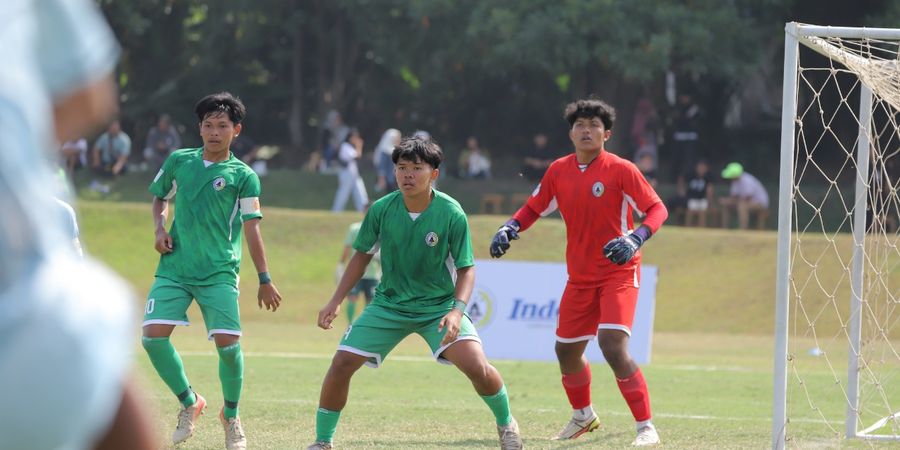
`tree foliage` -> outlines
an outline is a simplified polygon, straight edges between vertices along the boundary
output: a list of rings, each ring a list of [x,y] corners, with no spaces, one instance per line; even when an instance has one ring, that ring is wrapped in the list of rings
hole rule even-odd
[[[360,127],[370,149],[385,128],[395,127],[407,133],[426,128],[448,146],[460,145],[467,135],[476,135],[499,153],[512,153],[527,145],[533,132],[548,131],[554,144],[563,145],[561,113],[564,103],[589,94],[601,95],[619,108],[624,122],[640,92],[649,92],[661,107],[665,105],[663,90],[665,73],[675,74],[680,89],[691,90],[707,111],[706,128],[720,131],[727,98],[744,87],[750,74],[763,73],[773,89],[780,89],[780,72],[770,67],[781,62],[776,50],[782,41],[784,24],[803,8],[839,2],[756,0],[690,0],[666,2],[615,0],[216,0],[98,0],[124,48],[118,72],[124,120],[138,130],[146,129],[158,113],[169,113],[190,130],[195,126],[191,106],[201,95],[227,89],[243,97],[249,108],[247,132],[257,140],[285,145],[288,163],[299,163],[306,153],[320,147],[322,118],[331,109],[342,112],[348,122]],[[868,0],[859,18],[888,10],[897,18],[896,3]],[[711,139],[725,139],[721,133],[712,132]]]

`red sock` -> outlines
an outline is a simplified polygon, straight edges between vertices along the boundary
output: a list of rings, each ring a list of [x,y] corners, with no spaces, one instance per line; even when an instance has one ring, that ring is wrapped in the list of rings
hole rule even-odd
[[[618,386],[634,417],[637,422],[645,421],[651,419],[651,411],[649,395],[645,379],[639,367],[631,376],[625,379],[616,378]]]
[[[581,409],[591,405],[591,394],[590,389],[591,377],[590,364],[585,364],[583,369],[579,372],[572,374],[562,374],[562,383],[570,403],[573,409]]]

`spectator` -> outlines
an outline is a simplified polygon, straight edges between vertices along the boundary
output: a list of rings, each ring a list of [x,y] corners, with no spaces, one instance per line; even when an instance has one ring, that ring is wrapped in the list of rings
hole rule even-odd
[[[169,115],[165,114],[161,114],[156,125],[149,130],[147,136],[143,156],[146,163],[153,172],[157,172],[171,152],[181,147],[181,140],[178,132],[175,127],[171,125],[171,120]]]
[[[768,193],[760,181],[755,177],[745,171],[740,163],[732,162],[726,166],[721,175],[723,179],[731,180],[730,195],[719,200],[722,210],[722,228],[728,228],[731,212],[736,210],[739,229],[747,229],[749,225],[749,217],[751,213],[762,214],[762,218],[767,216],[769,203]]]
[[[61,147],[61,154],[63,161],[63,165],[70,177],[74,173],[75,167],[87,167],[87,156],[88,144],[86,138],[78,138],[64,142]]]
[[[691,226],[706,227],[707,213],[709,206],[713,201],[714,191],[712,179],[709,175],[709,168],[708,163],[703,159],[699,159],[695,165],[694,172],[687,184],[686,195],[686,207],[685,226]]]
[[[549,149],[547,136],[542,133],[538,133],[533,138],[534,146],[530,153],[525,156],[521,171],[521,175],[530,181],[539,182],[542,178],[546,170],[552,162],[556,159],[556,155]]]
[[[695,103],[690,94],[682,94],[678,96],[673,124],[673,128],[671,148],[672,167],[674,171],[673,175],[675,178],[685,176],[688,168],[693,165],[697,157],[697,147],[700,139],[698,123],[700,112],[699,106]]]
[[[394,175],[394,165],[392,161],[392,154],[394,149],[401,139],[401,134],[399,130],[392,128],[385,131],[380,140],[374,152],[373,160],[377,175],[377,180],[375,190],[380,193],[385,192],[391,192],[397,189],[396,177]]]
[[[100,136],[95,143],[92,153],[92,167],[101,174],[117,176],[125,172],[126,168],[126,163],[131,151],[131,139],[126,133],[122,131],[119,120],[115,120],[108,125],[107,131]]]
[[[350,129],[344,143],[341,144],[338,154],[337,161],[341,168],[338,174],[339,185],[333,203],[332,212],[339,212],[345,209],[347,201],[351,195],[356,210],[362,212],[368,202],[368,198],[364,183],[359,173],[357,161],[361,156],[364,142],[357,129]]]
[[[634,161],[637,162],[645,155],[650,155],[652,159],[653,169],[655,171],[658,161],[658,145],[660,138],[660,131],[661,125],[658,113],[652,101],[647,95],[638,100],[632,122],[631,137],[632,144],[635,148]]]
[[[334,165],[338,158],[341,145],[345,142],[351,129],[343,122],[342,114],[334,110],[330,110],[326,118],[324,138],[323,161],[323,171],[327,171]],[[337,165],[342,166],[338,161]]]
[[[466,147],[461,151],[459,162],[461,178],[482,179],[491,179],[491,163],[487,154],[480,147],[476,137],[471,136],[467,138]]]

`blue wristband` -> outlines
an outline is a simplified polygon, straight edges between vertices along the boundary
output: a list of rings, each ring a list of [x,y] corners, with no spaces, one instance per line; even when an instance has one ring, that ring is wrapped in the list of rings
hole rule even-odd
[[[467,303],[462,300],[458,299],[456,299],[454,305],[454,309],[456,309],[465,314],[466,309],[467,307]]]
[[[270,284],[272,280],[269,273],[267,272],[262,272],[258,274],[259,280],[259,284]]]

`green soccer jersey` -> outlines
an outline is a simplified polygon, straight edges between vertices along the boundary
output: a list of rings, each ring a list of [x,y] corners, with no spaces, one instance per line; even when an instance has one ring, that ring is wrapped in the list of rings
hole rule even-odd
[[[382,278],[372,303],[408,313],[429,313],[449,310],[453,307],[455,290],[456,270],[474,265],[474,260],[467,218],[459,203],[450,196],[435,190],[430,206],[414,219],[405,207],[401,193],[396,191],[383,197],[372,204],[362,223],[359,233],[353,247],[358,251],[372,254],[381,249]]]
[[[237,284],[242,249],[241,238],[243,221],[262,217],[258,198],[261,190],[258,176],[244,163],[231,153],[226,161],[210,163],[202,159],[202,148],[176,150],[167,159],[149,187],[150,192],[158,198],[169,200],[178,192],[178,200],[169,232],[173,240],[173,252],[161,256],[156,276],[191,285],[209,285],[222,283]]]

